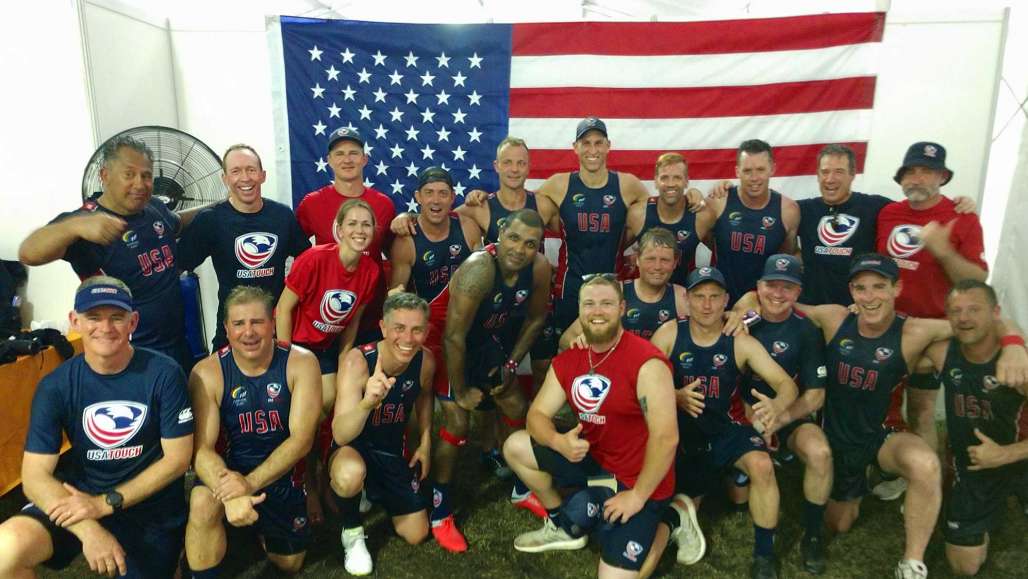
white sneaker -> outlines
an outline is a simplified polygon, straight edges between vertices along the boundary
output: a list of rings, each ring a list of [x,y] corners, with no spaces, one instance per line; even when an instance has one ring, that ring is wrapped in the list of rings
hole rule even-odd
[[[901,560],[895,570],[895,579],[926,579],[928,575],[928,570],[924,563],[920,561],[908,560]]]
[[[373,504],[368,500],[367,495],[365,490],[362,490],[360,499],[359,510],[359,514],[367,514],[372,508]]]
[[[341,533],[341,542],[345,555],[344,569],[352,575],[360,576],[372,574],[373,564],[371,556],[367,549],[365,542],[366,537],[363,526],[349,529],[343,529]]]
[[[524,533],[516,537],[514,543],[515,549],[522,552],[535,553],[556,550],[576,550],[585,547],[588,541],[588,535],[576,538],[571,536],[564,530],[556,526],[549,517],[545,517],[542,529]]]
[[[901,497],[908,487],[906,479],[899,477],[895,478],[897,479],[882,481],[872,489],[872,494],[879,499],[883,501],[892,501]]]
[[[676,558],[678,562],[684,565],[692,565],[698,562],[705,554],[706,542],[697,520],[696,509],[691,498],[683,494],[674,495],[671,506],[679,515],[679,525],[671,537],[678,545]],[[678,504],[679,500],[684,504],[684,508]]]

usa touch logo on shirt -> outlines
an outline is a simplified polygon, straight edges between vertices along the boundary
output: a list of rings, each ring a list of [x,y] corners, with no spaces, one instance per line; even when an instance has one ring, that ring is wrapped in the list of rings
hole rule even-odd
[[[142,403],[127,401],[105,401],[90,405],[83,410],[83,429],[87,437],[100,449],[87,450],[87,460],[116,460],[138,457],[142,452],[142,445],[125,446],[138,432],[144,423],[148,412],[148,407]]]
[[[240,264],[249,269],[256,269],[265,264],[274,254],[278,241],[278,236],[272,233],[260,232],[252,232],[236,237],[234,245],[235,255]]]

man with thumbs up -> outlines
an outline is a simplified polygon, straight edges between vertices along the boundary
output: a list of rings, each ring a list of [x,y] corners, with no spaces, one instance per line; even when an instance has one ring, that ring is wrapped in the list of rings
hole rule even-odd
[[[611,273],[586,278],[579,293],[579,316],[588,347],[569,349],[554,358],[548,374],[527,415],[527,429],[513,433],[503,446],[506,459],[515,472],[536,494],[549,513],[542,528],[516,537],[514,549],[530,553],[584,548],[588,540],[561,511],[562,501],[557,486],[605,486],[611,491],[600,509],[607,524],[597,530],[601,549],[598,577],[638,577],[645,561],[658,560],[665,543],[654,544],[658,524],[674,490],[673,461],[678,438],[671,368],[666,358],[654,345],[622,329],[621,320],[625,308],[621,285]],[[567,401],[578,423],[570,432],[559,433],[552,419]]]
[[[944,506],[946,555],[954,574],[974,575],[986,560],[989,533],[996,525],[1014,486],[1023,480],[1028,464],[1028,444],[1020,430],[1028,389],[1021,376],[999,382],[996,365],[1001,347],[1020,340],[1015,337],[1001,337],[995,327],[1000,311],[994,290],[983,282],[967,279],[954,285],[947,298],[947,314],[955,336],[949,340],[932,344],[917,370],[938,372],[945,386],[947,430],[956,473]]]
[[[418,544],[428,536],[429,526],[426,504],[419,491],[431,465],[432,383],[435,363],[431,352],[423,347],[428,331],[429,306],[421,297],[401,291],[389,296],[383,304],[382,340],[352,349],[346,356],[340,371],[341,378],[332,426],[335,449],[328,460],[332,489],[340,498],[340,510],[343,526],[341,540],[345,555],[344,568],[352,575],[366,575],[372,572],[373,564],[367,549],[359,509],[361,491],[366,489],[368,499],[383,506],[392,519],[395,532],[410,544]],[[416,411],[419,436],[408,459],[405,455],[405,431],[412,412]]]

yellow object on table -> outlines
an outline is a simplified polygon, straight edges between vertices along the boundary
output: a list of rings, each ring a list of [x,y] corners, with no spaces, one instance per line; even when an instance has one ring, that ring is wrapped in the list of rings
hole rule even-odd
[[[31,404],[37,385],[42,378],[64,362],[53,347],[48,347],[34,356],[22,356],[12,363],[0,365],[0,429],[0,495],[5,494],[21,483],[20,475],[23,450],[29,424]],[[71,332],[68,337],[77,355],[82,352],[81,336]],[[69,446],[66,439],[61,448],[62,454]]]

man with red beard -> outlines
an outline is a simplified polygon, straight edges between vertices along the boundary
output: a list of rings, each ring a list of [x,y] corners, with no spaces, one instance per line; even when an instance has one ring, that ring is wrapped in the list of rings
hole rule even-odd
[[[637,577],[645,562],[658,560],[664,548],[653,543],[657,525],[674,489],[674,474],[671,468],[677,443],[672,376],[667,360],[654,345],[622,329],[621,320],[625,306],[619,283],[612,274],[599,274],[586,278],[578,294],[580,317],[588,347],[568,350],[555,357],[549,373],[528,414],[527,429],[510,435],[503,451],[511,467],[539,497],[549,514],[542,529],[517,536],[514,549],[525,552],[579,549],[586,545],[588,538],[561,508],[563,503],[556,486],[588,487],[590,480],[605,479],[610,491],[600,510],[608,524],[598,528],[601,549],[598,577]],[[574,429],[563,434],[557,431],[552,418],[568,402],[578,421]]]

